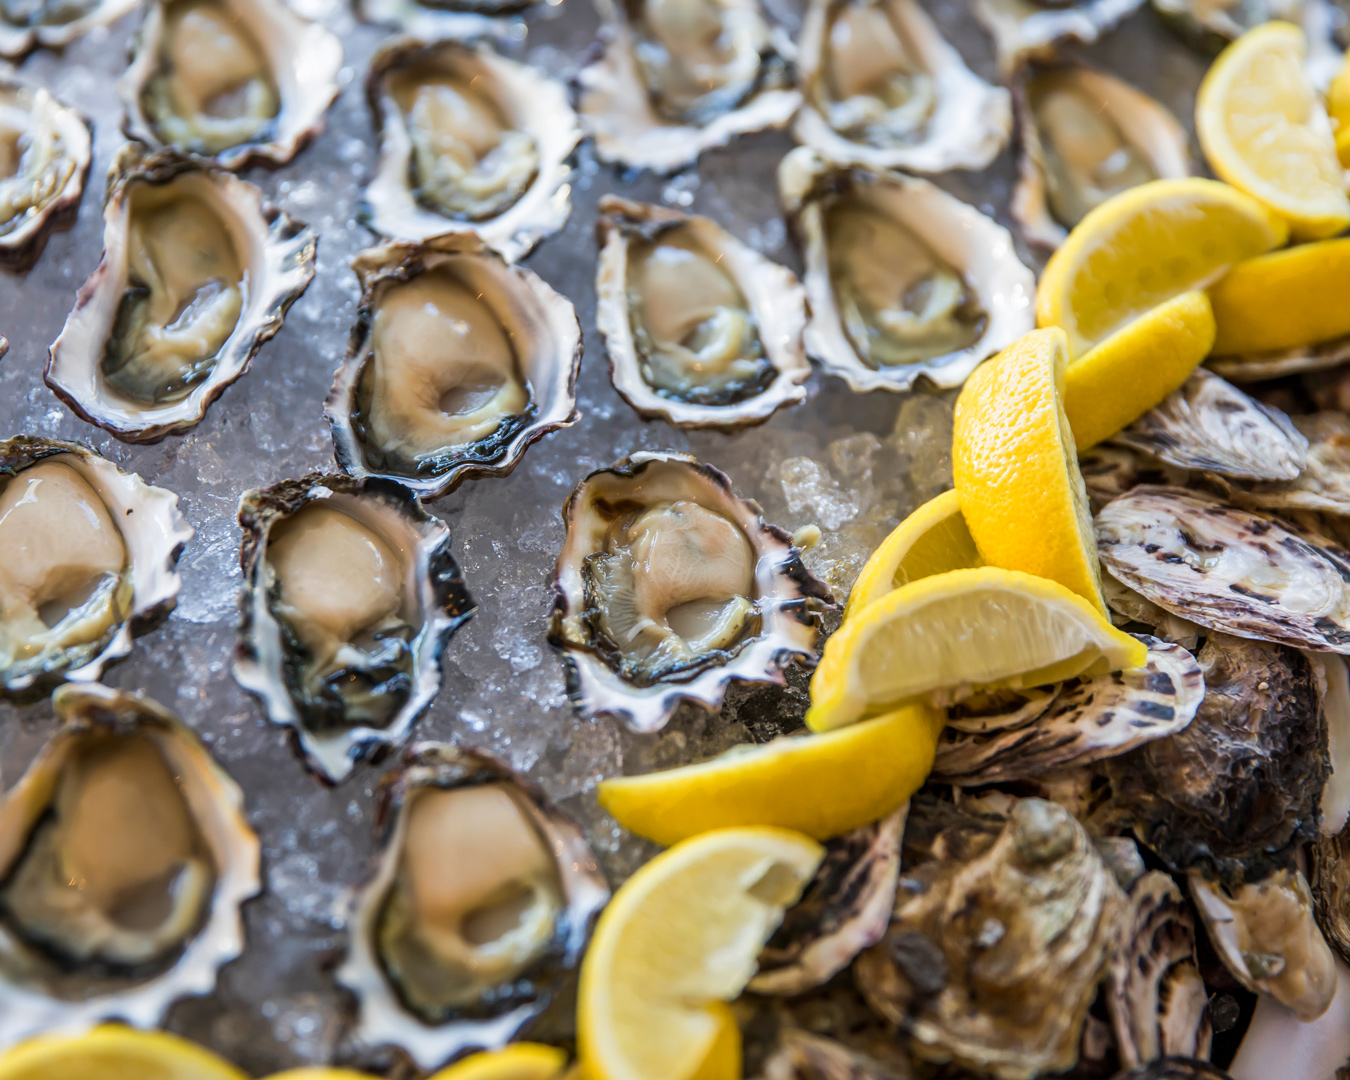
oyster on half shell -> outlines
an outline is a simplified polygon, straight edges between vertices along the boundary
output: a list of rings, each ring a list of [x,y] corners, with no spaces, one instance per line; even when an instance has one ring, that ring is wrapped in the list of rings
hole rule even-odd
[[[525,13],[540,0],[357,0],[356,9],[362,21],[390,27],[427,39],[449,37],[462,40],[509,35],[509,18]]]
[[[1011,74],[1027,58],[1046,58],[1053,55],[1052,45],[1068,39],[1090,45],[1142,6],[1144,0],[1084,0],[1066,3],[1031,0],[973,0],[973,12],[993,38],[1000,68],[1005,74]]]
[[[200,161],[168,150],[146,155],[129,143],[114,163],[104,210],[104,252],[99,264],[78,293],[75,306],[50,349],[43,380],[77,415],[128,442],[149,443],[193,427],[230,384],[246,373],[261,346],[278,332],[290,306],[304,293],[314,276],[317,240],[313,231],[266,202],[257,187]]]
[[[801,401],[807,393],[802,385],[810,373],[801,338],[806,318],[806,293],[793,273],[763,257],[709,219],[606,195],[600,200],[597,324],[606,342],[612,382],[619,394],[643,416],[662,418],[679,427],[716,427],[732,429],[765,421],[777,409]]]
[[[388,243],[359,253],[352,263],[363,291],[356,326],[324,407],[340,468],[356,477],[383,476],[409,486],[423,499],[439,498],[468,477],[507,475],[536,440],[577,420],[575,385],[582,352],[582,334],[572,305],[531,271],[509,265],[471,234],[451,234],[419,244]]]
[[[15,61],[38,47],[60,49],[97,27],[113,22],[129,12],[136,6],[137,0],[3,0],[0,4],[0,57]]]
[[[683,454],[644,452],[587,476],[572,492],[562,510],[567,531],[553,581],[554,605],[548,640],[563,653],[571,697],[584,715],[616,714],[635,731],[658,731],[683,700],[717,711],[730,681],[783,683],[782,666],[793,658],[814,659],[820,610],[831,602],[831,591],[806,570],[788,534],[764,521],[759,506],[734,494],[728,476]]]

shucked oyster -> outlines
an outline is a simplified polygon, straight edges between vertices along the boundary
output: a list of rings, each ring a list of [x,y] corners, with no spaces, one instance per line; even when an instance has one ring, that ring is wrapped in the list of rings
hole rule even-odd
[[[532,68],[498,56],[485,45],[475,48],[455,42],[400,38],[383,47],[373,58],[367,89],[382,144],[378,172],[363,193],[362,217],[372,230],[390,238],[419,241],[450,232],[472,232],[513,263],[540,240],[560,230],[570,214],[570,157],[581,137],[580,123],[569,105],[565,88]]]
[[[612,381],[619,394],[643,416],[659,416],[680,427],[737,427],[764,421],[778,408],[803,400],[810,370],[801,341],[806,315],[806,293],[792,272],[759,255],[709,219],[606,195],[600,202],[597,324],[606,341]]]
[[[150,0],[132,63],[117,85],[126,109],[126,135],[155,148],[170,147],[185,153],[210,156],[227,169],[238,169],[255,162],[283,165],[322,130],[324,113],[336,96],[343,51],[336,37],[320,25],[301,18],[282,0]]]
[[[973,9],[975,15],[993,37],[1000,68],[1006,74],[1013,72],[1025,58],[1043,58],[1051,54],[1050,45],[1069,39],[1090,45],[1139,8],[1144,0],[1083,0],[1079,2],[1060,3],[1054,0],[974,0]]]
[[[98,680],[107,664],[130,653],[132,633],[172,608],[181,583],[175,568],[180,550],[194,533],[177,510],[177,496],[123,471],[82,445],[20,436],[0,443],[0,690],[14,693],[62,679]]]
[[[957,168],[976,170],[986,168],[1006,143],[1012,125],[1009,91],[992,87],[973,73],[915,0],[813,0],[805,15],[798,45],[798,67],[804,102],[793,129],[797,139],[834,164],[935,173]]]
[[[506,17],[522,13],[535,5],[539,0],[358,0],[356,7],[360,18],[367,22],[394,27],[404,32],[426,38],[452,38],[467,40],[507,32]]]
[[[411,491],[390,481],[314,475],[245,493],[240,502],[242,587],[235,678],[262,699],[272,722],[293,727],[310,767],[334,782],[346,777],[359,757],[377,745],[399,745],[441,685],[440,657],[449,638],[472,615],[473,605],[449,549],[449,528],[424,512]]]
[[[94,685],[59,687],[52,702],[63,725],[0,804],[0,1044],[56,1029],[79,1029],[109,1017],[146,1027],[156,1025],[170,1004],[181,997],[211,992],[218,967],[240,955],[244,944],[240,904],[259,891],[259,842],[244,817],[242,791],[212,760],[194,733],[171,713],[147,699]]]
[[[0,57],[16,59],[39,47],[60,49],[96,27],[111,23],[136,7],[136,0],[3,0],[0,4]]]
[[[43,88],[31,88],[9,79],[0,79],[0,266],[13,271],[27,270],[37,260],[52,229],[68,225],[77,212],[91,160],[91,131],[87,122],[73,109],[64,105]]]
[[[356,1037],[368,1045],[394,1044],[406,1050],[422,1069],[433,1069],[466,1048],[501,1046],[542,1011],[567,982],[584,949],[593,919],[610,895],[580,828],[546,801],[537,788],[489,755],[425,742],[410,749],[400,770],[384,780],[382,855],[373,878],[363,887],[351,919],[348,955],[337,979],[357,996],[360,1015]]]
[[[724,145],[737,135],[785,125],[797,110],[802,97],[791,87],[783,52],[789,50],[776,39],[756,0],[602,0],[602,52],[578,74],[580,115],[594,141],[599,160],[668,173],[692,164],[703,151]]]
[[[730,681],[782,682],[781,666],[793,657],[814,658],[820,607],[831,599],[829,589],[806,571],[786,532],[764,522],[758,505],[736,496],[726,475],[680,453],[640,453],[609,468],[590,473],[573,491],[562,510],[567,533],[557,564],[549,640],[563,652],[571,694],[586,715],[617,713],[636,731],[659,730],[682,699],[718,709]]]
[[[340,468],[358,477],[383,476],[400,481],[428,500],[447,494],[466,477],[507,475],[533,442],[576,421],[575,384],[582,351],[581,331],[572,305],[529,270],[508,266],[471,234],[453,234],[418,245],[390,243],[359,253],[352,264],[363,289],[357,324],[325,405]]]
[[[154,442],[198,424],[213,401],[247,371],[260,347],[279,330],[288,309],[305,291],[314,275],[317,239],[311,230],[265,202],[255,185],[168,150],[146,156],[129,143],[113,165],[104,212],[104,252],[100,263],[80,290],[74,308],[50,351],[44,381],[76,414],[129,442]]]

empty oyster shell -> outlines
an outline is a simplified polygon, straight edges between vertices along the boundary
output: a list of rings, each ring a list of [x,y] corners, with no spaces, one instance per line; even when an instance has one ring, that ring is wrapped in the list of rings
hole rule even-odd
[[[1034,0],[974,0],[973,9],[975,15],[993,37],[1000,68],[1006,74],[1013,72],[1025,58],[1042,58],[1053,54],[1049,47],[1058,42],[1071,39],[1089,45],[1139,8],[1145,0],[1084,0],[1078,3],[1038,2]]]
[[[806,293],[793,273],[758,254],[709,219],[608,196],[601,198],[598,237],[602,248],[597,276],[597,324],[606,342],[612,382],[620,395],[644,417],[660,417],[677,426],[736,428],[765,421],[777,409],[803,400],[810,369],[801,339],[806,317]]]
[[[426,514],[410,490],[389,481],[314,474],[243,494],[240,503],[242,587],[235,680],[261,698],[272,723],[293,727],[309,767],[333,782],[347,776],[357,759],[378,746],[400,744],[441,685],[440,657],[449,639],[475,610],[450,551],[449,527]]]
[[[357,324],[325,405],[339,467],[357,477],[382,476],[400,481],[428,501],[450,492],[466,477],[507,475],[532,444],[549,433],[577,421],[575,385],[582,352],[581,331],[572,305],[530,270],[509,266],[472,234],[451,234],[419,244],[388,243],[359,253],[352,264],[362,288]]]
[[[109,663],[130,653],[132,635],[173,608],[181,581],[175,568],[180,551],[193,534],[177,509],[177,496],[121,470],[83,445],[21,436],[0,442],[0,679],[0,690],[13,694],[62,680],[91,681],[99,678]]]
[[[211,403],[248,370],[259,349],[279,330],[289,307],[303,294],[314,276],[317,240],[312,230],[265,202],[259,189],[237,177],[168,150],[146,156],[129,144],[113,164],[104,211],[104,252],[99,265],[83,285],[62,330],[50,348],[44,381],[77,415],[128,442],[153,443],[199,423]]]
[[[593,918],[609,898],[609,890],[579,827],[546,801],[538,788],[486,753],[426,742],[410,748],[400,769],[383,780],[381,857],[373,878],[361,890],[351,919],[348,955],[337,977],[359,999],[358,1041],[403,1047],[423,1069],[433,1069],[466,1048],[501,1046],[538,1015],[567,983],[586,946]]]
[[[1350,359],[1350,336],[1318,344],[1274,352],[1211,357],[1206,360],[1206,366],[1220,376],[1239,382],[1254,382],[1282,378],[1286,376],[1321,371],[1344,366]]]
[[[253,163],[284,165],[323,129],[323,116],[339,92],[337,77],[343,58],[339,40],[321,25],[303,19],[281,0],[150,0],[139,34],[132,63],[116,85],[126,111],[125,134],[153,148],[170,147],[185,153],[213,157],[223,168],[238,169]]]
[[[26,271],[37,261],[52,230],[69,225],[77,211],[91,162],[91,126],[77,111],[63,104],[44,89],[0,77],[0,266],[12,271]]]
[[[110,23],[131,11],[136,5],[136,0],[37,0],[33,2],[7,4],[0,8],[0,57],[15,60],[39,47],[60,49],[97,27]]]
[[[527,65],[504,59],[483,44],[475,48],[450,40],[428,41],[401,37],[379,49],[372,61],[367,88],[380,139],[380,165],[363,194],[361,217],[373,231],[395,239],[420,241],[451,232],[474,233],[511,263],[528,253],[537,242],[562,228],[570,214],[570,158],[582,134],[564,87]]]
[[[1338,411],[1323,411],[1291,418],[1292,424],[1308,443],[1304,468],[1298,476],[1288,480],[1251,483],[1234,487],[1230,497],[1239,505],[1278,510],[1305,510],[1350,516],[1350,416]]]
[[[1015,88],[1021,149],[1017,184],[1012,197],[1011,212],[1028,242],[1053,250],[1088,212],[1109,198],[1133,186],[1158,179],[1187,177],[1192,170],[1186,130],[1160,102],[1118,78],[1080,64],[1026,65]]]
[[[155,1026],[176,999],[211,992],[218,968],[243,952],[242,903],[259,892],[259,842],[246,820],[241,789],[214,763],[196,735],[172,713],[148,699],[92,685],[59,687],[52,700],[62,726],[0,803],[0,1044],[59,1029],[82,1029],[99,1020],[114,1017],[142,1027]]]
[[[1034,274],[1017,259],[1010,234],[995,222],[926,181],[893,174],[830,171],[810,149],[798,148],[784,158],[777,174],[784,206],[793,220],[806,265],[804,280],[812,314],[804,335],[808,353],[855,390],[910,390],[921,378],[942,389],[960,386],[977,365],[1033,328]]]
[[[954,169],[980,170],[988,166],[1006,143],[1013,123],[1009,91],[993,87],[975,75],[915,0],[811,0],[798,41],[798,79],[804,101],[793,128],[796,138],[832,164],[936,173]]]
[[[778,39],[755,0],[603,0],[597,4],[603,19],[598,57],[580,71],[578,109],[601,161],[668,174],[693,163],[704,151],[724,145],[741,134],[787,125],[801,104],[801,96],[791,85],[784,54],[792,48]]]
[[[730,681],[783,683],[782,666],[794,657],[814,660],[820,609],[830,603],[830,589],[805,570],[788,534],[764,521],[759,506],[735,495],[727,475],[684,454],[644,452],[587,476],[572,492],[562,510],[567,533],[552,584],[555,598],[548,640],[562,651],[574,704],[586,715],[617,714],[635,731],[658,731],[683,700],[717,711]]]

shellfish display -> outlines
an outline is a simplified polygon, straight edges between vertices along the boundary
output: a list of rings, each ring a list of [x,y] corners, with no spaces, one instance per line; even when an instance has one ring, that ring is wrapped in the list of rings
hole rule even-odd
[[[38,0],[34,2],[9,2],[0,7],[0,56],[13,61],[21,58],[36,48],[61,49],[93,30],[119,19],[135,8],[136,0]]]
[[[1007,74],[1014,71],[1024,59],[1046,56],[1054,44],[1068,40],[1091,44],[1141,7],[1144,0],[1087,0],[1081,3],[1063,4],[1038,0],[973,0],[971,9],[993,38],[1000,69]]]

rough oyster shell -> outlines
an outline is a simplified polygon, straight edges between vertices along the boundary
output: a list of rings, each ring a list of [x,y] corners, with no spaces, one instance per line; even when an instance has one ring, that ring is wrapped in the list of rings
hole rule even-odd
[[[129,654],[133,637],[173,608],[182,581],[176,569],[179,553],[194,533],[177,509],[177,494],[149,485],[80,444],[20,436],[0,443],[0,500],[6,501],[5,490],[31,468],[66,468],[74,475],[65,500],[54,504],[62,514],[76,517],[42,522],[43,495],[30,491],[24,494],[25,515],[11,515],[0,572],[0,588],[6,595],[5,637],[18,633],[22,607],[33,620],[46,605],[69,604],[65,615],[48,627],[43,619],[38,641],[28,640],[23,659],[0,663],[0,691],[14,694],[62,680],[85,682],[99,679],[108,664]],[[109,556],[107,569],[91,555],[83,568],[77,560],[99,536],[98,551]],[[78,591],[94,581],[75,577],[81,568],[103,577],[89,596]],[[25,543],[22,560],[14,545]]]
[[[421,241],[450,232],[475,233],[509,262],[519,260],[541,240],[561,230],[571,212],[570,159],[583,133],[563,86],[533,68],[499,56],[484,43],[474,47],[451,40],[422,40],[403,36],[383,46],[373,58],[366,88],[380,140],[380,161],[376,175],[362,193],[361,218],[375,232],[394,239]],[[420,150],[416,135],[423,109],[428,124],[440,110],[433,95],[416,93],[433,81],[468,111],[476,94],[481,113],[501,128],[494,143],[473,148],[477,159],[470,167],[448,153],[449,136],[443,135]],[[444,177],[424,175],[429,164],[448,171]],[[469,145],[461,132],[450,130],[459,145]],[[470,201],[468,194],[482,189],[482,196]],[[474,137],[487,138],[475,128]]]
[[[688,0],[706,9],[717,8],[725,30],[719,41],[731,40],[731,56],[707,65],[718,70],[696,77],[698,87],[706,90],[686,108],[662,105],[662,95],[647,82],[641,57],[639,23],[650,0],[599,0],[603,20],[597,57],[578,73],[578,110],[600,161],[667,174],[692,164],[703,152],[725,145],[741,134],[785,126],[798,110],[802,96],[791,87],[784,56],[793,50],[771,29],[756,0]],[[666,17],[673,21],[689,12],[679,7]],[[655,56],[671,52],[663,45],[650,50]]]
[[[239,906],[260,891],[258,839],[247,822],[240,788],[211,758],[195,734],[174,714],[146,698],[91,684],[58,687],[52,702],[62,726],[0,803],[0,877],[6,879],[0,917],[0,1044],[7,1045],[33,1034],[82,1030],[98,1020],[115,1018],[142,1027],[156,1027],[171,1004],[183,997],[211,992],[219,968],[242,953],[245,938]],[[199,861],[210,864],[210,895],[200,900],[205,912],[183,937],[175,936],[144,962],[130,967],[59,958],[31,942],[16,922],[16,890],[23,866],[39,848],[28,841],[43,821],[52,822],[51,809],[59,797],[61,774],[92,740],[104,746],[143,744],[158,752],[164,785],[175,785],[202,849]],[[115,854],[101,846],[98,871],[110,880],[126,874],[125,850]],[[116,792],[105,791],[98,806],[110,814],[117,810]],[[60,910],[51,904],[41,914],[53,919]]]
[[[1012,73],[1025,58],[1044,57],[1051,54],[1049,47],[1058,42],[1070,39],[1090,45],[1143,5],[1143,0],[1091,0],[1063,5],[1050,3],[1042,4],[1032,0],[974,0],[973,9],[975,15],[993,37],[1000,68],[1005,75]]]
[[[359,758],[380,746],[397,745],[406,739],[415,719],[437,693],[442,679],[440,657],[449,639],[475,610],[449,548],[449,527],[426,514],[410,490],[387,480],[313,475],[244,493],[240,501],[242,587],[234,675],[241,686],[260,697],[272,723],[293,727],[308,766],[332,782],[345,778]],[[321,533],[307,542],[301,532],[294,559],[296,596],[289,597],[282,591],[282,573],[268,558],[273,531],[306,513],[315,532],[329,513],[330,541]],[[333,576],[332,561],[350,576],[345,582]],[[340,540],[345,534],[361,541],[343,549]],[[371,595],[376,583],[397,596]],[[321,644],[309,627],[324,631]]]
[[[114,162],[104,209],[104,251],[98,266],[82,286],[73,309],[50,349],[43,380],[77,415],[128,442],[151,443],[195,426],[227,387],[247,372],[258,351],[280,328],[291,305],[305,292],[314,276],[317,240],[312,230],[265,201],[259,188],[228,173],[168,150],[146,156],[129,144]],[[202,270],[204,242],[219,241],[216,262]],[[125,354],[120,345],[136,328],[137,352]],[[156,299],[163,299],[163,326],[156,325]],[[170,259],[190,259],[190,269],[173,266]],[[191,295],[176,293],[191,277]],[[143,213],[147,234],[143,238],[137,220]],[[195,323],[179,312],[198,310]],[[168,236],[156,242],[155,228]]]
[[[323,130],[323,116],[338,94],[337,76],[344,56],[338,39],[321,25],[300,17],[282,0],[149,0],[130,66],[116,84],[125,108],[124,133],[154,149],[170,147],[183,152],[211,156],[223,168],[237,170],[252,164],[284,165]],[[219,85],[177,89],[172,81],[174,59],[161,53],[173,47],[173,8],[189,6],[216,20],[236,50],[253,52],[259,69],[245,82],[231,79]],[[219,119],[205,111],[206,100],[196,116],[208,118],[206,124],[178,111],[179,93],[232,96],[251,103],[259,96],[268,100],[253,113]],[[185,66],[196,81],[210,77],[194,58],[203,54],[185,45]]]
[[[1274,352],[1225,356],[1212,356],[1206,360],[1206,366],[1220,376],[1239,382],[1254,382],[1282,378],[1286,376],[1321,371],[1339,367],[1350,361],[1350,336],[1318,344]]]
[[[807,352],[856,391],[886,390],[907,391],[921,380],[943,389],[960,386],[977,365],[1033,328],[1034,274],[1017,259],[1010,234],[995,222],[926,181],[892,174],[832,171],[808,148],[798,148],[783,158],[778,175],[781,196],[803,250],[806,267],[804,279],[812,314],[804,335]],[[910,245],[931,267],[929,275],[910,282],[891,282],[886,292],[922,304],[940,309],[923,320],[908,307],[879,309],[871,321],[863,315],[859,297],[848,298],[849,315],[841,310],[840,284],[832,266],[846,255],[831,244],[828,228],[830,212],[842,208],[893,228],[895,237],[872,236],[876,259],[895,259],[892,240]],[[895,326],[886,338],[919,358],[912,362],[870,364],[859,349],[859,336],[870,342],[878,318]],[[940,298],[949,287],[960,294],[945,301]]]
[[[136,0],[82,0],[76,5],[45,0],[37,5],[39,18],[32,18],[32,9],[25,5],[19,9],[26,17],[25,21],[15,23],[0,17],[0,57],[16,61],[38,47],[60,49],[97,27],[110,23],[131,11],[136,5]]]
[[[1190,472],[1166,464],[1147,454],[1108,441],[1098,444],[1080,455],[1079,466],[1093,513],[1098,513],[1105,505],[1132,488],[1145,484],[1157,486],[1185,486]]]
[[[1304,468],[1298,476],[1287,480],[1250,483],[1234,487],[1231,497],[1238,505],[1279,510],[1304,510],[1350,516],[1350,416],[1338,411],[1323,411],[1291,418],[1292,424],[1308,443]]]
[[[578,825],[547,801],[537,787],[486,753],[437,743],[422,743],[409,748],[399,769],[382,780],[381,856],[373,877],[360,889],[350,921],[348,954],[336,977],[357,996],[360,1016],[355,1038],[370,1046],[390,1044],[402,1047],[423,1068],[432,1070],[468,1047],[499,1048],[537,1016],[567,983],[584,950],[594,917],[609,899],[609,889]],[[379,944],[382,925],[388,925],[391,897],[400,887],[402,857],[411,835],[412,808],[426,793],[474,792],[507,793],[524,826],[536,833],[537,853],[551,863],[552,926],[540,928],[523,963],[514,963],[499,984],[486,986],[474,1002],[450,1009],[436,1021],[415,1012]],[[503,884],[513,887],[507,903],[519,896],[521,880],[497,865],[477,879],[467,879],[466,889],[489,890]],[[468,857],[489,858],[482,837],[496,838],[482,817],[473,832],[460,832]],[[443,832],[437,858],[449,861],[454,855]],[[427,831],[422,842],[434,841],[436,833]],[[504,843],[498,850],[518,855]],[[499,936],[493,944],[505,949]],[[425,867],[433,875],[439,867]]]
[[[530,270],[509,266],[472,234],[451,234],[419,244],[388,243],[359,253],[351,263],[362,289],[357,322],[324,407],[339,467],[355,477],[385,477],[411,488],[424,500],[439,499],[468,477],[508,475],[535,441],[578,420],[575,386],[582,353],[581,331],[573,305]],[[407,293],[427,322],[419,334],[408,310],[387,331],[391,350],[420,377],[387,380],[387,385],[415,396],[418,387],[434,385],[435,402],[404,399],[410,418],[395,413],[379,423],[368,413],[378,388],[364,389],[365,380],[375,381],[380,308],[420,278],[430,291],[442,283],[451,290],[468,288],[464,297],[449,293],[443,310],[432,310],[435,294]],[[442,409],[445,397],[476,378],[479,368],[499,359],[487,343],[476,347],[438,337],[445,326],[474,328],[462,315],[461,301],[480,307],[501,329],[500,345],[511,353],[507,371],[493,369],[492,378],[501,380],[486,403],[477,391],[453,411]],[[418,442],[412,425],[421,412],[436,436],[461,423],[486,432],[470,441],[440,445]],[[398,435],[407,445],[380,445],[382,426],[388,436]],[[416,354],[410,346],[438,349],[431,357]],[[519,407],[506,400],[510,390],[520,399]]]
[[[554,605],[548,640],[562,652],[573,702],[586,715],[615,714],[637,732],[661,729],[681,701],[696,702],[716,712],[731,681],[783,683],[782,666],[794,657],[814,660],[820,608],[831,603],[830,589],[805,570],[788,534],[764,521],[758,504],[736,497],[727,475],[684,454],[644,452],[587,476],[572,492],[562,510],[567,533],[553,580]],[[737,591],[719,612],[718,627],[727,619],[726,632],[698,650],[671,628],[660,639],[676,648],[677,659],[662,664],[659,652],[647,661],[636,662],[628,655],[638,639],[629,639],[627,650],[608,633],[608,609],[596,600],[596,559],[604,553],[611,524],[617,513],[656,511],[681,503],[694,503],[689,515],[708,515],[692,525],[716,527],[718,542],[738,534],[753,556],[738,564],[731,549],[715,562],[719,570],[751,574],[753,597]],[[681,551],[647,564],[657,602],[661,597],[661,572],[683,572],[668,565]],[[713,566],[697,549],[702,537],[673,540],[692,544],[685,556]],[[661,631],[661,624],[649,618],[643,623]]]
[[[835,1040],[795,1029],[786,1029],[779,1034],[780,1047],[765,1063],[761,1074],[762,1080],[905,1080],[910,1074],[897,1073],[884,1063]]]
[[[0,183],[0,266],[12,271],[26,271],[37,261],[52,230],[69,226],[78,210],[92,156],[92,126],[74,109],[62,103],[43,88],[28,86],[12,79],[0,78],[0,130],[11,147],[8,174]]]
[[[490,36],[506,36],[509,32],[508,17],[523,12],[536,5],[537,0],[388,0],[358,0],[356,7],[359,18],[366,22],[393,27],[405,33],[428,39],[446,37],[469,40]]]
[[[981,735],[1023,728],[1044,715],[1056,701],[1063,686],[1062,682],[1046,686],[974,695],[947,708],[947,727],[960,734]]]
[[[895,169],[936,174],[953,169],[981,170],[989,165],[1006,143],[1012,127],[1011,101],[1007,90],[993,87],[975,75],[915,0],[811,0],[798,39],[798,81],[804,100],[795,122],[794,137],[831,164],[860,166],[876,171]],[[860,20],[842,48],[855,50],[848,55],[831,58],[836,20],[844,12]],[[832,59],[840,63],[844,73],[860,82],[844,101],[834,101]],[[890,110],[876,93],[883,61],[894,65],[884,89],[902,94],[904,99]]]
[[[1185,1057],[1169,1056],[1138,1067],[1120,1072],[1111,1080],[1234,1080],[1228,1073],[1207,1061]]]
[[[1215,53],[1249,30],[1268,21],[1279,20],[1295,23],[1304,31],[1309,47],[1305,65],[1316,86],[1323,91],[1340,66],[1335,58],[1341,54],[1333,39],[1333,27],[1339,23],[1334,7],[1325,0],[1221,0],[1215,3],[1207,3],[1200,0],[1150,0],[1151,5],[1162,21],[1192,46],[1204,52]]]
[[[765,421],[775,410],[805,399],[803,383],[810,373],[801,338],[806,318],[806,293],[794,274],[749,248],[708,218],[605,195],[601,200],[597,233],[601,248],[597,277],[597,325],[606,342],[611,380],[619,394],[644,417],[660,417],[679,427],[735,429]],[[688,302],[693,313],[675,321],[679,333],[695,333],[700,325],[731,321],[737,328],[713,330],[710,345],[723,351],[703,362],[703,348],[692,350],[672,381],[688,380],[689,390],[654,386],[653,358],[658,346],[641,317],[643,277],[630,284],[633,249],[664,240],[674,242],[669,250],[690,252],[684,265],[669,262],[669,281],[658,300],[664,304]],[[705,369],[714,381],[727,369],[748,368],[744,374],[729,374],[723,386],[698,381]],[[740,294],[734,304],[719,303],[728,291]],[[710,280],[696,288],[693,275],[701,271]],[[685,338],[668,344],[684,348]]]

